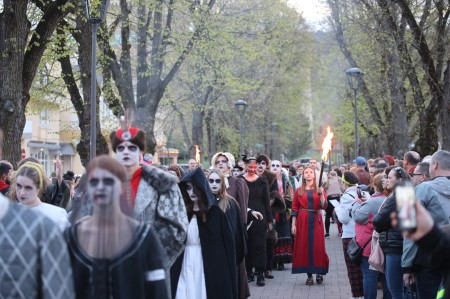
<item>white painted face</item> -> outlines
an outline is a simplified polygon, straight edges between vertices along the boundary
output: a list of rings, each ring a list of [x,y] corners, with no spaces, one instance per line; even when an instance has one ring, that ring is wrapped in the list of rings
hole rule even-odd
[[[17,177],[16,182],[16,190],[17,198],[19,202],[25,205],[31,205],[35,203],[38,197],[39,191],[39,189],[33,181],[29,178],[21,175]]]
[[[271,172],[272,172],[278,175],[279,174],[281,173],[281,162],[277,160],[272,160],[271,168]]]
[[[186,185],[186,190],[188,194],[188,195],[193,202],[195,202],[199,200],[199,199],[195,193],[194,192],[193,185],[191,183],[187,182]]]
[[[232,173],[233,176],[236,177],[240,175],[241,175],[241,171],[237,168],[233,168]]]
[[[111,204],[114,200],[118,200],[122,190],[121,183],[118,177],[113,174],[105,169],[97,168],[92,171],[89,176],[87,190],[89,198],[97,205],[102,206],[106,206]]]
[[[211,173],[211,174],[208,179],[209,185],[211,189],[214,194],[218,194],[221,188],[221,181],[220,176],[216,173]]]
[[[97,205],[102,206],[106,206],[111,204],[115,199],[118,202],[119,197],[122,190],[121,183],[118,177],[113,174],[107,170],[101,168],[97,168],[92,171],[89,175],[87,190],[90,201],[91,200]]]
[[[117,159],[123,166],[127,167],[131,167],[139,164],[140,152],[139,147],[136,145],[128,141],[124,141],[117,146],[116,151],[116,155]]]

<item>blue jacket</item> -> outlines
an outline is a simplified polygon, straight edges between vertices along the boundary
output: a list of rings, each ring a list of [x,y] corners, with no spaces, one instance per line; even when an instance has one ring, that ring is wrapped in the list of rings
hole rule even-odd
[[[448,216],[450,212],[450,183],[448,179],[444,177],[438,177],[433,180],[424,182],[416,186],[415,190],[416,198],[418,199],[431,215],[438,227],[450,223]],[[402,264],[403,272],[408,273],[412,272],[412,268],[414,265],[425,266],[429,265],[426,260],[424,254],[420,251],[418,251],[418,246],[411,240],[405,237],[403,247]],[[448,206],[447,211],[443,208],[443,204]]]

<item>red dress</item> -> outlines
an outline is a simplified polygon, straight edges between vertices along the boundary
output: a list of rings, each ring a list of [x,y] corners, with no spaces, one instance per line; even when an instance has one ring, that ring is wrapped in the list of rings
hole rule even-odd
[[[327,207],[320,207],[320,196],[312,190],[306,190],[301,197],[296,190],[292,205],[292,216],[296,216],[296,235],[294,241],[294,247],[292,267],[292,273],[308,273],[324,275],[328,272],[329,262],[325,247],[324,232],[324,226],[322,216],[319,211]]]

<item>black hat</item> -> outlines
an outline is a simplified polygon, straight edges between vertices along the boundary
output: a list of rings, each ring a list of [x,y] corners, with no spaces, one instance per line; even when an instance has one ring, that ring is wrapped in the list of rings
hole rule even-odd
[[[243,171],[243,168],[240,166],[236,164],[237,165],[234,165],[233,169],[238,169],[239,171]]]

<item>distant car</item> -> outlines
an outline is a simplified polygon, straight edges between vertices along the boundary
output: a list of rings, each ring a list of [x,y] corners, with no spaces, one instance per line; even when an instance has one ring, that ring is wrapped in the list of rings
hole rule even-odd
[[[311,158],[301,158],[300,161],[301,164],[305,165],[309,165],[310,159]]]

